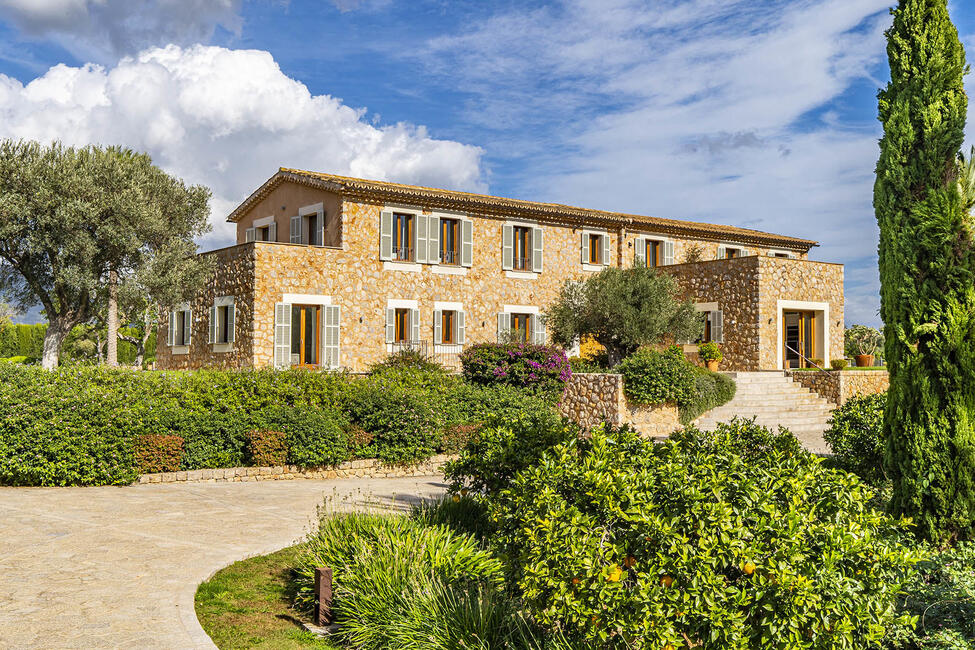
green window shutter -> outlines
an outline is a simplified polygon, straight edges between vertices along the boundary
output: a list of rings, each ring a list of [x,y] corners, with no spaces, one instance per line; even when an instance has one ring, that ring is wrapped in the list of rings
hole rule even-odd
[[[674,242],[670,241],[665,241],[663,244],[664,249],[663,256],[663,265],[674,265]]]
[[[543,271],[543,249],[544,237],[542,229],[543,228],[537,227],[532,230],[531,242],[532,246],[532,271],[539,273]]]
[[[428,245],[426,259],[427,263],[432,264],[438,264],[441,262],[440,255],[440,219],[436,216],[430,216],[428,219]]]
[[[392,251],[393,245],[393,212],[388,210],[382,210],[380,217],[380,259],[386,261],[391,260],[393,255]]]
[[[192,325],[193,321],[192,316],[192,310],[186,310],[182,312],[184,323],[184,339],[183,344],[187,346],[191,345],[192,339],[193,329]]]
[[[416,221],[414,232],[415,233],[413,245],[414,249],[414,261],[418,263],[426,263],[429,238],[428,231],[429,219],[427,215],[419,214],[414,217]]]
[[[465,313],[462,311],[458,311],[455,316],[456,322],[456,335],[455,340],[458,345],[465,345],[466,334]]]
[[[227,306],[228,317],[227,318],[227,342],[232,344],[235,340],[235,302]]]
[[[497,330],[497,339],[500,344],[508,340],[510,329],[510,314],[501,312],[497,316],[498,323]]]
[[[601,259],[600,261],[602,265],[609,265],[611,256],[610,249],[610,238],[608,234],[601,235],[602,253]]]
[[[637,267],[643,268],[647,266],[646,251],[646,240],[641,237],[637,237],[634,243],[635,249],[634,265]]]
[[[502,270],[512,270],[513,266],[513,226],[506,224],[502,226]]]
[[[462,219],[461,224],[462,241],[461,252],[461,262],[463,267],[472,267],[473,247],[472,237],[473,233],[473,225],[472,221]]]
[[[386,308],[385,329],[385,339],[387,344],[393,343],[395,339],[395,308]]]
[[[411,341],[417,342],[420,341],[420,313],[418,309],[411,309],[410,316]]]
[[[338,368],[340,365],[340,306],[323,306],[322,312],[323,316],[323,325],[322,329],[324,342],[322,349],[323,358],[320,363],[327,368]]]
[[[172,348],[175,344],[175,338],[177,326],[177,314],[181,314],[180,312],[172,311],[169,314],[167,333],[167,345]]]
[[[215,306],[210,307],[209,336],[208,343],[212,344],[216,343],[218,323],[217,324],[218,308]]]
[[[275,308],[274,347],[274,363],[275,367],[281,369],[288,368],[291,364],[291,320],[292,312],[291,305],[286,303],[276,303]]]
[[[252,227],[245,230],[245,243],[255,242],[256,238],[256,228]]]
[[[277,242],[277,225],[275,221],[272,221],[268,227],[268,234],[267,241],[272,242]]]
[[[589,241],[588,234],[584,231],[580,233],[581,249],[581,263],[585,264],[589,263]]]
[[[434,344],[439,345],[443,343],[442,320],[442,315],[444,313],[440,310],[434,310]]]

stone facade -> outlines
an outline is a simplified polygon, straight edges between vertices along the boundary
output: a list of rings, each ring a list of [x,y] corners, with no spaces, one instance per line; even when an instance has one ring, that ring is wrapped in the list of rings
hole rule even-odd
[[[655,228],[614,214],[594,211],[586,223],[553,214],[577,209],[538,203],[538,218],[505,214],[500,209],[458,210],[441,200],[417,201],[405,206],[423,214],[460,218],[472,222],[473,262],[470,267],[382,261],[380,257],[380,214],[386,208],[404,208],[403,203],[289,182],[278,183],[249,199],[232,216],[238,226],[238,245],[210,253],[218,260],[215,281],[192,303],[193,339],[187,350],[171,350],[167,345],[167,321],[160,326],[157,365],[160,369],[215,367],[264,367],[274,364],[275,304],[298,304],[307,299],[341,308],[339,366],[357,372],[384,358],[391,349],[385,341],[386,311],[392,304],[408,303],[420,313],[419,337],[433,354],[455,354],[461,346],[441,350],[433,345],[436,303],[457,304],[465,317],[466,344],[496,340],[499,312],[542,313],[555,299],[566,280],[580,280],[603,267],[582,263],[580,242],[584,232],[601,232],[609,238],[609,266],[632,266],[643,237],[670,242],[676,264],[661,268],[677,275],[696,301],[718,301],[725,310],[725,368],[752,369],[774,362],[774,353],[764,349],[772,338],[763,324],[769,301],[781,296],[803,300],[813,286],[806,280],[827,267],[831,269],[820,293],[839,292],[828,299],[839,305],[834,320],[842,321],[842,267],[805,261],[810,242],[739,229],[675,222]],[[502,228],[515,221],[540,228],[544,237],[541,272],[502,270]],[[236,320],[234,345],[215,346],[208,343],[209,309],[215,297],[234,295]],[[323,247],[289,243],[289,217],[318,205],[326,224]],[[249,227],[274,221],[278,240],[243,243]],[[707,261],[732,242],[745,257],[680,264],[691,255]],[[786,251],[796,259],[770,258],[775,251]],[[724,229],[741,237],[734,242],[729,233],[708,231]]]
[[[242,482],[276,480],[366,478],[383,478],[443,475],[443,464],[457,457],[450,455],[436,455],[418,464],[408,466],[386,465],[376,459],[362,459],[345,462],[333,467],[314,467],[306,468],[294,466],[221,468],[148,474],[141,475],[135,483],[216,482]]]
[[[628,423],[644,435],[650,437],[664,437],[680,427],[678,411],[675,405],[667,404],[646,407],[630,405],[623,391],[623,375],[604,373],[591,374],[574,374],[567,383],[559,407],[561,412],[584,427],[590,428],[604,422],[616,425]]]
[[[807,371],[789,372],[793,380],[820,395],[837,406],[841,406],[852,397],[886,392],[889,388],[889,373],[885,370],[845,370],[841,371]]]

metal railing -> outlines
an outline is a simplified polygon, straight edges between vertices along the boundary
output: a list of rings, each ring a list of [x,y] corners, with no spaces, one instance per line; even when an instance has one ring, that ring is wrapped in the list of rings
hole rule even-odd
[[[531,270],[531,258],[515,257],[513,260],[513,269],[520,271],[526,271]]]
[[[459,265],[460,261],[460,257],[457,251],[453,250],[441,250],[441,264],[450,265]]]
[[[391,354],[396,354],[404,352],[415,352],[425,357],[429,356],[429,351],[428,342],[423,340],[404,340],[391,343]]]
[[[796,354],[809,365],[814,367],[821,371],[825,372],[826,370],[801,353],[799,350],[793,348],[786,343],[784,345],[786,349]]]
[[[398,248],[394,248],[393,253],[395,259],[401,261],[413,261],[414,257],[414,249],[411,247],[400,247]]]

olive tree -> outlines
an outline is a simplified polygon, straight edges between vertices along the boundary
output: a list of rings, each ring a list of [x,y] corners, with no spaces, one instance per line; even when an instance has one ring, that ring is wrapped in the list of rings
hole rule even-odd
[[[563,286],[557,299],[546,312],[547,326],[555,343],[567,346],[578,338],[590,336],[606,348],[610,366],[614,366],[641,346],[671,341],[693,340],[701,336],[704,321],[691,302],[681,298],[679,290],[673,277],[655,269],[638,267],[626,269],[609,267],[581,281],[567,281]]]

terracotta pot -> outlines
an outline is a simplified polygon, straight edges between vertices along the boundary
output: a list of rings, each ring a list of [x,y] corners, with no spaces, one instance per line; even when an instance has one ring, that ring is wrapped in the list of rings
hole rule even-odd
[[[707,360],[706,365],[707,369],[712,372],[717,372],[719,365],[719,360]]]
[[[855,361],[857,367],[868,367],[873,365],[874,361],[874,355],[867,354],[863,355],[855,355]]]

